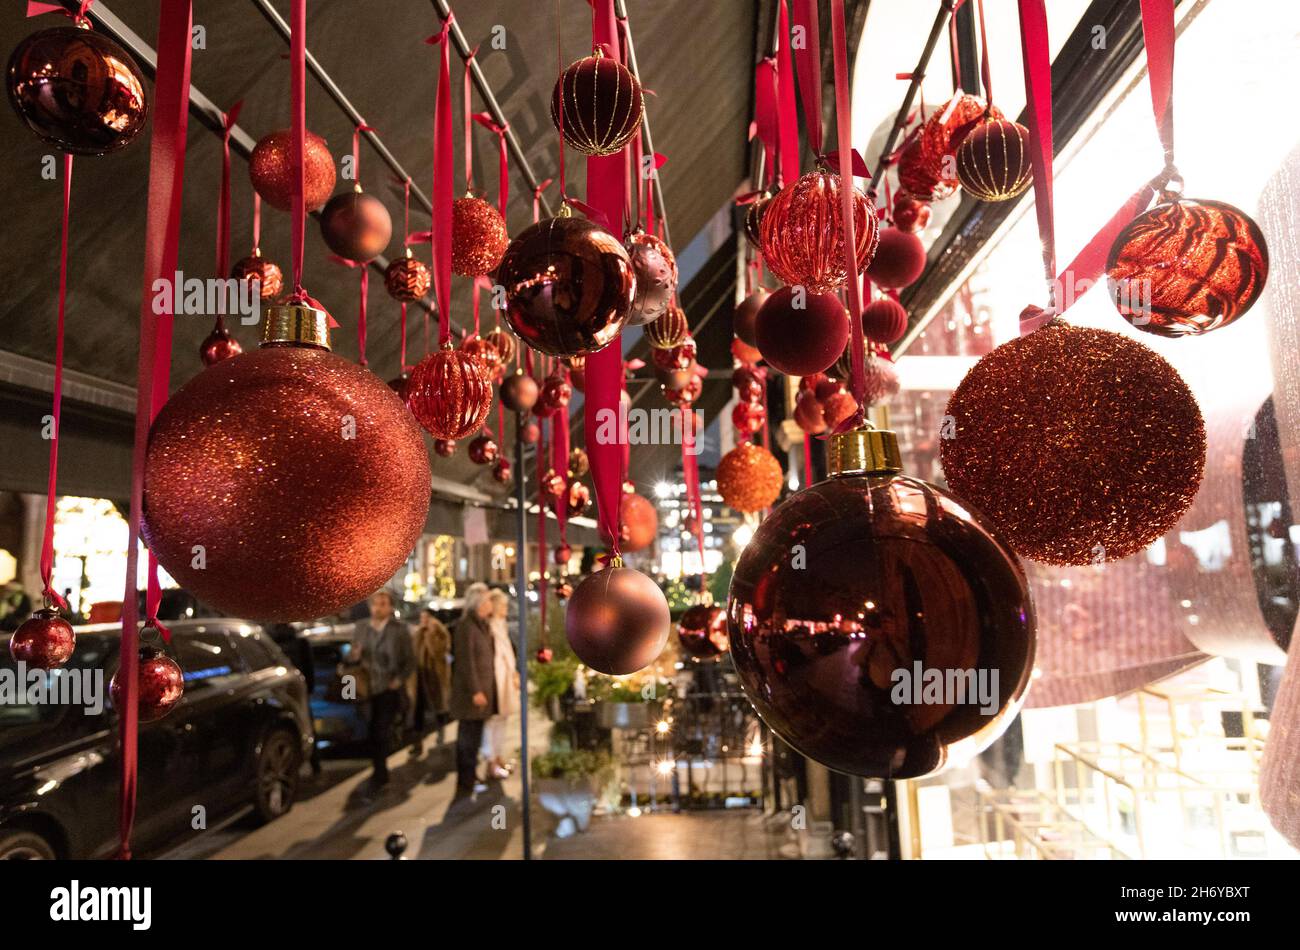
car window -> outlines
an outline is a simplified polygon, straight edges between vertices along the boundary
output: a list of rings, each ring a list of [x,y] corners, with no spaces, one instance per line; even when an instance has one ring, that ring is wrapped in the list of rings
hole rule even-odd
[[[43,671],[17,665],[7,650],[0,650],[0,745],[10,739],[51,728],[64,719],[70,709],[89,715],[107,712],[108,677],[105,672],[106,660],[116,655],[115,642],[97,636],[80,636],[73,657],[59,670]]]
[[[193,695],[212,688],[226,685],[234,677],[242,672],[242,664],[230,641],[222,631],[198,628],[194,631],[176,635],[173,639],[173,648],[183,672],[187,695]]]
[[[252,631],[246,634],[241,634],[233,638],[236,643],[249,671],[255,671],[280,666],[290,665],[277,646],[263,634],[257,631]]]

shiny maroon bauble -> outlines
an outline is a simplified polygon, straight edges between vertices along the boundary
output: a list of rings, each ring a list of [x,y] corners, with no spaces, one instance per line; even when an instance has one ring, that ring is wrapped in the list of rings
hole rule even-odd
[[[480,465],[490,465],[497,460],[499,453],[499,448],[495,440],[485,434],[481,434],[469,442],[467,450],[467,457],[474,463]]]
[[[755,331],[758,311],[770,296],[770,292],[764,288],[758,288],[744,298],[736,307],[733,314],[733,331],[736,336],[749,346],[757,346]]]
[[[571,400],[572,394],[572,387],[560,376],[550,375],[543,383],[534,413],[540,416],[548,416],[567,408]]]
[[[671,618],[666,598],[658,586],[646,575],[630,568],[611,566],[584,579],[571,594],[565,616],[566,636],[573,651],[584,664],[600,673],[617,676],[631,674],[652,663],[662,652],[670,632]]]
[[[726,612],[722,607],[701,605],[690,606],[682,615],[677,624],[677,634],[680,645],[691,658],[700,661],[718,659],[729,650]]]
[[[536,651],[535,656],[537,662],[544,665],[550,663],[553,658],[553,651],[548,648],[541,648]]]
[[[522,439],[527,444],[534,444],[538,442],[540,437],[540,428],[538,424],[530,421],[525,423],[522,427]]]
[[[1021,194],[1032,184],[1032,165],[1030,157],[1030,134],[1027,128],[1013,121],[1002,119],[991,119],[979,123],[965,136],[956,152],[957,173],[964,190],[980,201],[1007,201]]]
[[[1122,316],[1140,330],[1166,337],[1195,336],[1231,324],[1249,310],[1264,289],[1269,267],[1268,247],[1258,225],[1240,209],[1223,202],[1179,198],[1159,204],[1137,216],[1118,234],[1109,253],[1106,269],[1111,296]]]
[[[893,471],[833,476],[792,496],[765,518],[739,556],[731,583],[728,613],[731,654],[745,694],[768,727],[802,754],[838,772],[885,779],[916,778],[968,759],[995,740],[1019,712],[1033,668],[1036,626],[1026,578],[1014,555],[978,516],[938,487]]]
[[[434,450],[437,455],[446,458],[451,457],[456,453],[457,443],[455,440],[445,439],[434,439]]]
[[[890,359],[876,353],[872,344],[868,340],[865,344],[863,371],[864,375],[863,404],[870,405],[885,402],[900,391],[900,383],[895,365]],[[850,360],[850,350],[846,350],[835,364],[836,375],[845,380],[851,380],[852,370]]]
[[[401,400],[405,403],[409,392],[410,372],[403,372],[403,373],[388,381],[388,385]]]
[[[568,461],[568,474],[570,479],[582,478],[590,469],[590,461],[587,453],[582,447],[575,447],[570,451]]]
[[[236,280],[246,282],[256,282],[261,301],[266,302],[279,296],[283,287],[283,278],[281,270],[278,265],[262,257],[259,250],[254,248],[251,254],[235,263],[230,276]]]
[[[917,233],[922,231],[928,226],[932,212],[931,206],[927,203],[919,200],[905,191],[900,190],[895,194],[891,214],[893,225],[901,230],[911,233]]]
[[[631,311],[636,282],[629,257],[619,240],[584,217],[562,216],[544,220],[523,231],[509,246],[497,272],[497,280],[506,290],[506,320],[516,335],[535,350],[554,356],[571,356],[600,351],[618,337]]]
[[[208,335],[200,345],[200,357],[204,366],[209,366],[238,355],[243,352],[241,345],[223,324],[218,324]]]
[[[393,234],[391,216],[381,200],[359,189],[333,196],[322,209],[319,220],[322,238],[331,251],[338,256],[351,261],[368,262],[385,251]]]
[[[73,155],[104,155],[128,146],[145,127],[148,111],[146,84],[137,64],[119,45],[104,35],[79,26],[62,26],[39,31],[23,39],[13,51],[8,64],[6,83],[10,102],[21,119],[47,145]]]
[[[75,648],[75,631],[69,622],[60,615],[58,610],[53,608],[43,608],[36,611],[16,629],[10,638],[9,651],[13,660],[32,668],[50,670],[63,666],[71,657]]]
[[[747,438],[762,430],[767,418],[766,410],[762,403],[737,402],[733,407],[731,414],[731,419],[740,438]]]
[[[897,342],[905,335],[908,325],[908,315],[905,308],[895,298],[886,296],[872,301],[862,309],[862,325],[863,333],[870,341],[878,344],[887,345]]]
[[[771,200],[776,194],[779,189],[769,186],[756,195],[749,204],[745,213],[744,232],[747,241],[755,250],[762,251],[761,226],[762,218]]]
[[[820,169],[804,175],[773,198],[763,215],[762,224],[763,258],[771,272],[787,285],[801,285],[811,294],[823,294],[841,287],[847,277],[839,175]],[[878,238],[878,222],[875,208],[856,187],[852,203],[857,270],[860,274],[872,259]]]
[[[474,277],[487,275],[499,265],[510,241],[505,221],[498,209],[482,198],[470,195],[454,200],[452,208],[452,244],[451,255],[453,272],[461,276]]]
[[[566,500],[566,512],[569,518],[581,515],[587,508],[590,503],[591,497],[590,489],[583,483],[573,480],[569,485]]]
[[[508,363],[514,358],[516,351],[515,337],[507,331],[497,328],[490,332],[484,337],[496,350],[502,364]]]
[[[913,283],[924,270],[927,261],[925,248],[918,235],[896,228],[885,228],[881,232],[875,256],[866,270],[867,277],[880,287],[887,290],[901,289]]]
[[[658,368],[665,370],[675,370],[688,369],[695,365],[698,353],[697,345],[693,339],[688,336],[675,346],[668,348],[656,348],[651,351],[652,363]]]
[[[143,539],[166,571],[201,602],[232,617],[288,621],[318,618],[356,604],[390,579],[407,558],[424,529],[429,504],[430,468],[420,428],[392,390],[370,372],[324,349],[290,346],[265,346],[209,367],[175,392],[152,424],[144,473]]]
[[[797,400],[793,414],[794,422],[806,433],[814,435],[827,431],[827,423],[822,404],[817,398],[815,393],[810,390],[800,394]]]
[[[690,338],[689,323],[683,310],[675,305],[670,305],[666,312],[653,322],[646,325],[644,331],[647,342],[652,349],[652,353],[677,347]]]
[[[526,412],[530,410],[537,404],[540,394],[540,388],[537,383],[532,377],[520,372],[506,378],[500,386],[500,396],[502,404],[509,410],[517,412]]]
[[[292,131],[285,129],[270,133],[258,141],[249,158],[249,174],[254,190],[270,205],[282,211],[292,211],[293,193],[297,178],[292,157]],[[324,206],[334,188],[336,181],[334,160],[324,139],[308,130],[305,137],[303,180],[305,211],[311,212]]]
[[[587,155],[612,155],[624,147],[638,131],[642,119],[643,101],[641,86],[634,74],[615,59],[604,55],[603,49],[597,48],[592,55],[571,63],[558,78],[551,97],[551,118],[567,144]]]
[[[492,469],[492,476],[494,480],[501,484],[509,484],[512,480],[512,466],[508,459],[502,456],[497,458]]]
[[[158,648],[142,647],[139,652],[136,699],[138,722],[143,723],[153,722],[163,718],[179,703],[184,693],[184,679],[182,670],[177,663]],[[110,681],[110,698],[114,708],[120,711],[124,708],[124,684],[118,680],[119,667]]]
[[[478,358],[458,350],[452,350],[449,346],[426,356],[412,371],[407,404],[420,425],[435,438],[456,440],[464,438],[481,428],[491,408],[493,392],[490,371]]]
[[[677,289],[678,273],[674,255],[666,243],[656,236],[637,229],[625,242],[636,278],[636,291],[627,326],[640,326],[656,320],[666,312]]]
[[[390,262],[385,272],[385,289],[393,299],[403,302],[414,302],[429,292],[432,284],[432,274],[428,266],[411,255],[408,248],[405,256],[396,258]]]
[[[788,375],[801,376],[826,370],[843,350],[848,340],[850,329],[844,306],[834,294],[805,292],[801,289],[786,287],[772,293],[759,311],[756,321],[757,347],[771,366]]]

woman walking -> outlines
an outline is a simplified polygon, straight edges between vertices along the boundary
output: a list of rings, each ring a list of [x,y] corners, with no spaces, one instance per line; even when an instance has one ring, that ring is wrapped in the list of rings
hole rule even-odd
[[[456,751],[458,795],[468,795],[477,790],[477,759],[483,735],[484,723],[495,712],[494,644],[489,623],[493,609],[485,584],[477,583],[466,589],[463,613],[453,629],[453,654],[450,716],[458,721]]]
[[[487,594],[493,608],[489,623],[494,645],[494,683],[496,690],[496,712],[485,724],[482,752],[487,762],[489,778],[500,780],[509,775],[509,768],[505,759],[506,728],[509,717],[519,711],[519,679],[516,653],[508,629],[508,597],[503,591],[495,589]]]
[[[437,733],[437,743],[442,746],[451,688],[451,671],[449,661],[451,650],[451,635],[430,607],[424,607],[421,612],[418,625],[412,633],[417,675],[414,679],[412,699],[417,733],[422,735],[426,724],[431,722]]]

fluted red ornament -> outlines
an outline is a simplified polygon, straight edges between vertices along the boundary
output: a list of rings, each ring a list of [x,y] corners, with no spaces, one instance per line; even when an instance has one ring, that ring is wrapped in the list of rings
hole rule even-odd
[[[513,479],[511,462],[506,458],[500,455],[493,464],[492,471],[492,476],[497,483],[504,484],[509,484]]]
[[[794,421],[804,432],[813,435],[819,434],[827,430],[827,424],[825,414],[821,403],[817,398],[815,392],[810,390],[801,393],[797,399],[793,415]]]
[[[885,296],[872,301],[862,310],[862,327],[864,335],[871,341],[878,344],[888,345],[900,341],[906,332],[908,324],[908,316],[905,308],[893,297]]]
[[[568,408],[572,395],[572,388],[562,376],[550,375],[543,383],[535,410],[536,414],[540,416],[547,416]]]
[[[652,349],[651,354],[652,362],[656,367],[667,370],[676,369],[687,369],[695,364],[698,353],[697,346],[693,338],[688,336],[672,347]]]
[[[622,149],[639,129],[643,108],[642,88],[633,73],[615,59],[604,55],[604,51],[598,46],[592,54],[569,65],[558,78],[551,99],[551,119],[569,146],[587,155],[611,155]]]
[[[499,449],[496,441],[486,434],[481,434],[469,442],[467,450],[467,456],[473,463],[481,465],[491,465],[498,459]]]
[[[891,214],[893,225],[901,230],[912,233],[922,232],[928,225],[931,217],[932,210],[929,204],[916,198],[902,189],[895,193]]]
[[[726,611],[721,607],[699,604],[688,608],[682,615],[676,625],[679,642],[683,649],[692,659],[700,661],[718,659],[729,650]]]
[[[176,662],[159,649],[147,646],[140,648],[136,688],[136,700],[138,721],[142,723],[154,722],[163,718],[179,703],[184,693],[184,683],[183,672]],[[110,698],[114,708],[120,711],[124,708],[124,684],[117,679],[120,668],[114,674],[110,682]]]
[[[352,191],[341,193],[330,198],[321,211],[319,222],[322,238],[333,253],[350,261],[367,262],[384,253],[391,239],[392,231],[391,216],[382,201],[357,186]]]
[[[499,265],[510,241],[506,223],[500,212],[492,204],[477,196],[469,195],[454,200],[452,210],[452,271],[462,276],[474,277],[487,275]]]
[[[434,439],[434,450],[437,455],[445,458],[453,456],[456,450],[457,444],[455,440],[445,439]]]
[[[1003,201],[1016,197],[1024,192],[1032,183],[1032,166],[1030,156],[1030,139],[1028,129],[1016,122],[1003,119],[990,119],[979,123],[965,136],[956,152],[957,173],[963,189],[977,199],[985,201]]]
[[[770,295],[770,291],[760,287],[749,294],[736,307],[733,314],[733,331],[736,336],[749,346],[758,346],[755,334],[757,313]]]
[[[576,447],[570,450],[568,461],[568,474],[570,479],[576,479],[586,475],[590,468],[590,463],[588,455],[584,449],[580,447]]]
[[[733,407],[731,414],[731,419],[740,438],[746,438],[760,431],[766,421],[766,410],[762,403],[737,402]]]
[[[636,278],[636,291],[627,326],[639,326],[658,319],[667,309],[677,288],[678,273],[674,255],[666,243],[656,236],[637,228],[625,242]]]
[[[590,504],[591,496],[590,491],[586,485],[577,481],[572,481],[569,485],[566,500],[566,512],[569,517],[575,517],[582,514]]]
[[[22,623],[12,635],[9,642],[9,652],[15,663],[20,662],[31,668],[49,670],[63,666],[71,657],[75,649],[75,631],[69,622],[61,616],[57,609],[47,607],[35,611],[32,616]]]
[[[281,294],[283,287],[283,278],[281,270],[276,264],[262,257],[258,248],[253,248],[251,254],[235,263],[230,276],[236,280],[249,283],[257,282],[260,299],[263,303],[272,300]]]
[[[614,565],[589,576],[580,583],[570,596],[565,618],[566,636],[573,651],[584,664],[599,672],[609,675],[626,675],[642,669],[658,657],[666,644],[672,622],[664,592],[648,577],[615,561]]]
[[[803,176],[772,199],[762,218],[763,257],[770,271],[788,285],[801,285],[811,294],[822,294],[840,287],[847,278],[843,233],[840,176],[820,168]],[[878,238],[878,221],[875,209],[862,192],[855,188],[853,206],[857,266],[860,274],[872,259]]]
[[[430,291],[432,283],[432,274],[427,265],[412,256],[411,250],[407,247],[404,256],[396,258],[390,262],[385,272],[385,289],[393,299],[404,302],[412,302],[418,300]]]
[[[517,412],[526,412],[530,410],[537,404],[541,389],[533,378],[518,371],[504,380],[500,387],[500,396],[502,404],[509,410]]]
[[[646,325],[644,333],[648,343],[653,350],[667,350],[679,346],[690,337],[688,320],[683,310],[674,304],[670,306],[664,314],[654,321]]]
[[[434,438],[455,440],[465,438],[480,428],[490,411],[493,394],[490,371],[477,357],[452,348],[449,342],[444,348],[426,356],[412,371],[408,401],[412,413],[419,422]]]
[[[508,363],[514,358],[516,351],[515,337],[507,331],[499,328],[487,333],[485,338],[496,350],[502,364]]]
[[[916,198],[925,201],[941,200],[955,193],[960,183],[956,170],[957,166],[955,154],[965,137],[982,118],[1000,120],[1005,117],[996,106],[987,106],[981,98],[960,92],[941,109],[935,111],[926,122],[919,134],[900,156],[898,170],[900,186]]]
[[[887,290],[900,289],[914,283],[924,270],[927,260],[925,247],[917,235],[897,228],[882,229],[875,256],[866,270],[867,277],[880,287]]]
[[[721,458],[716,470],[717,487],[724,503],[735,510],[747,513],[759,511],[770,506],[779,497],[784,481],[780,465],[771,452],[750,442],[741,442]]]
[[[799,288],[784,287],[771,294],[761,308],[756,318],[756,333],[758,348],[767,362],[786,375],[800,376],[823,371],[832,365],[848,341],[850,329],[847,314],[838,297],[828,293],[808,293]]]
[[[222,323],[218,323],[200,345],[200,357],[204,366],[210,366],[218,362],[229,359],[242,353],[242,346]]]
[[[282,211],[292,211],[293,193],[297,177],[292,158],[292,132],[288,128],[270,133],[258,141],[249,158],[249,175],[254,189],[269,204]],[[303,167],[304,204],[308,213],[324,206],[335,186],[336,176],[334,160],[324,139],[308,130],[306,134]]]

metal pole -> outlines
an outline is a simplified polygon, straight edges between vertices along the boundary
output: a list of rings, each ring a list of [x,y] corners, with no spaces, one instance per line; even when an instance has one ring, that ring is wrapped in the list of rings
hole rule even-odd
[[[523,430],[524,426],[523,413],[517,413],[515,431],[515,496],[517,505],[516,588],[518,635],[517,658],[520,687],[520,732],[521,750],[520,754],[523,860],[531,860],[531,816],[530,767],[528,751],[528,672],[527,525]]]

